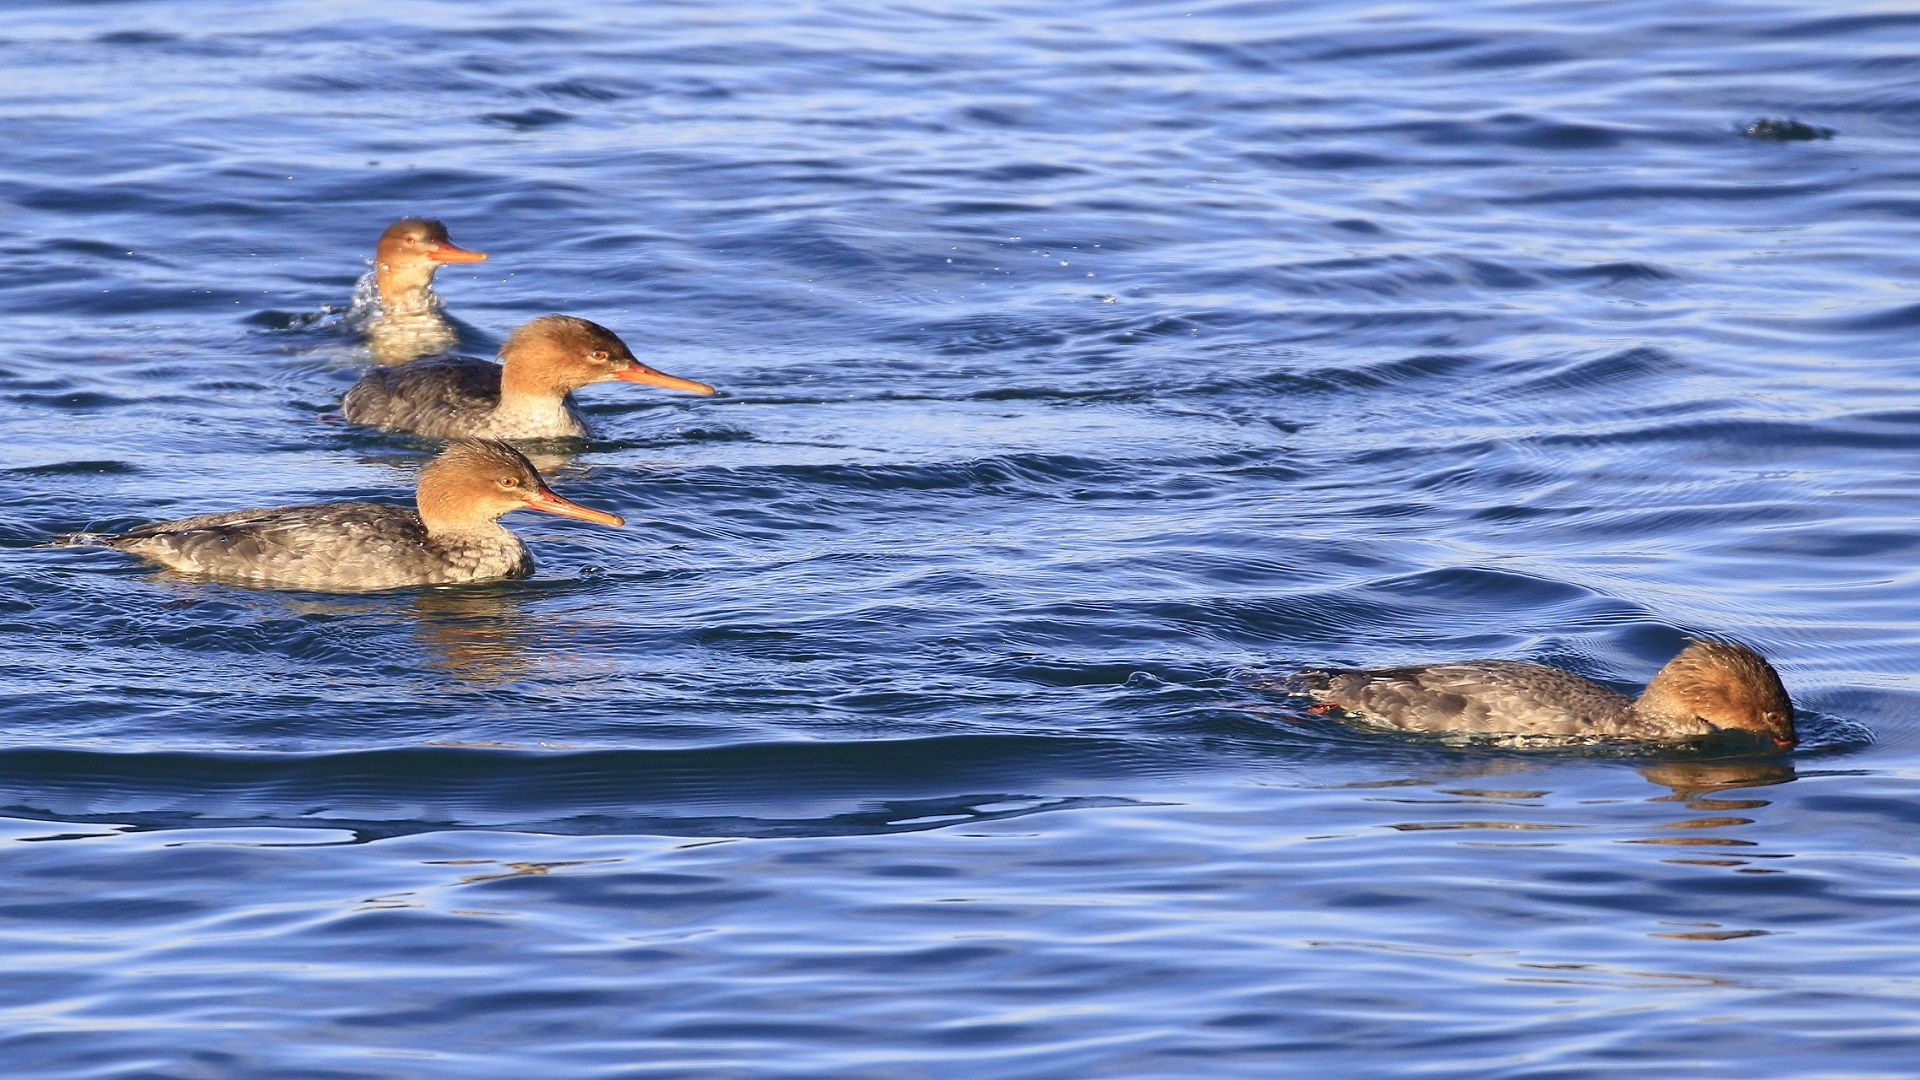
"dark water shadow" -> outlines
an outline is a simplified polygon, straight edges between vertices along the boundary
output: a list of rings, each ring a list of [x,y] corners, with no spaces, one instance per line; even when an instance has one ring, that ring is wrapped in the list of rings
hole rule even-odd
[[[165,829],[265,826],[343,829],[363,840],[445,830],[502,828],[569,835],[627,834],[735,837],[822,836],[911,831],[1078,807],[1133,804],[1136,800],[1097,793],[1102,777],[1152,770],[1156,755],[1107,740],[1018,736],[963,736],[832,745],[795,743],[692,749],[555,752],[449,745],[322,755],[171,753],[121,754],[52,749],[0,750],[0,817]]]

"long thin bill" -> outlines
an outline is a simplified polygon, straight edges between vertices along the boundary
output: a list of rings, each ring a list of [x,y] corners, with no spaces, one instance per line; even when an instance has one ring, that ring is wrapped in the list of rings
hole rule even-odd
[[[615,377],[620,380],[651,385],[706,395],[716,394],[715,388],[707,384],[673,376],[637,364],[633,367],[619,372]]]
[[[485,261],[489,258],[486,253],[462,248],[450,243],[443,243],[427,250],[426,255],[434,261],[444,263],[472,263]]]
[[[577,504],[558,495],[543,485],[536,491],[528,493],[524,505],[531,509],[576,518],[610,526],[623,526],[625,522],[621,516]]]

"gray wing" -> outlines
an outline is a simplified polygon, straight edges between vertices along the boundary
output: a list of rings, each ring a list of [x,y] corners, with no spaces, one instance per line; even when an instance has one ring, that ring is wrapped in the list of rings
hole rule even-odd
[[[447,437],[471,430],[478,419],[492,412],[500,398],[501,368],[495,363],[471,357],[437,357],[371,370],[345,394],[342,413],[351,422],[434,437]]]
[[[417,566],[432,558],[425,545],[426,535],[416,513],[404,507],[366,503],[340,503],[250,510],[200,516],[142,526],[106,541],[109,546],[141,556],[170,569],[249,584],[266,584],[336,590],[382,588],[407,582],[394,580],[396,567]]]
[[[1572,673],[1542,665],[1515,661],[1490,660],[1387,669],[1310,671],[1295,677],[1298,691],[1374,722],[1407,731],[1563,736],[1617,734],[1629,717],[1630,699]]]
[[[297,506],[253,509],[208,514],[138,526],[108,540],[109,546],[124,548],[123,541],[205,530],[213,530],[231,526],[245,526],[256,523],[269,526],[286,517],[290,511],[312,511],[320,507]]]

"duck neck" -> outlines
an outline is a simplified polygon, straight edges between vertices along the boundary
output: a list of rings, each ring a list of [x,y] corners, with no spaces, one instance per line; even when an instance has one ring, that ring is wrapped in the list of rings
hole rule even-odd
[[[482,530],[430,533],[424,546],[444,564],[445,569],[438,581],[457,582],[504,577],[523,577],[533,573],[532,557],[518,537],[495,522],[488,522]]]
[[[1657,676],[1627,708],[1644,723],[1658,726],[1675,735],[1698,736],[1710,734],[1714,728],[1695,717],[1693,708],[1677,693],[1672,681]]]
[[[511,533],[498,523],[497,516],[492,516],[476,508],[472,503],[453,499],[430,483],[423,483],[417,492],[416,505],[420,519],[430,539],[450,537],[486,537],[504,534],[510,537]]]
[[[387,313],[434,311],[441,305],[432,288],[434,268],[413,268],[397,267],[387,263],[377,263],[376,268],[376,286],[382,307]]]
[[[528,433],[543,433],[553,435],[583,435],[584,427],[573,409],[569,388],[557,385],[534,366],[516,363],[514,355],[503,356],[500,397],[492,415],[492,428],[503,437],[539,437]]]

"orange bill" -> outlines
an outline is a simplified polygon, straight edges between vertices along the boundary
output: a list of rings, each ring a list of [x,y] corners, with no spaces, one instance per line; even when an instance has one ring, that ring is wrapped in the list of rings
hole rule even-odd
[[[614,377],[622,381],[641,383],[705,395],[716,394],[715,388],[707,384],[677,377],[660,372],[635,362],[632,366],[617,373]]]
[[[462,248],[450,242],[442,242],[426,249],[425,253],[430,260],[441,263],[471,263],[485,261],[489,258],[486,253]]]
[[[528,491],[523,504],[529,508],[559,515],[572,517],[610,526],[624,526],[624,518],[614,514],[576,504],[558,495],[541,484],[536,490]]]

